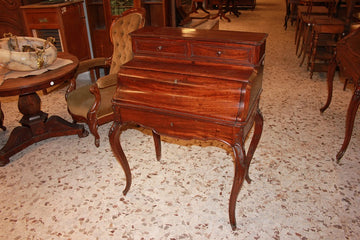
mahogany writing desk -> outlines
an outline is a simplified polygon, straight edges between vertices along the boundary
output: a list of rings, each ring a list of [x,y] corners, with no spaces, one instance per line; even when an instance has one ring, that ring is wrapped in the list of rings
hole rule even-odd
[[[109,134],[110,143],[114,153],[124,170],[126,177],[126,186],[123,194],[127,193],[131,184],[131,174],[129,165],[120,144],[121,128],[129,123],[135,123],[152,130],[155,142],[156,156],[160,160],[160,134],[184,139],[199,139],[204,140],[213,139],[223,141],[232,147],[235,157],[235,172],[229,206],[229,214],[231,227],[236,230],[235,208],[236,200],[244,179],[250,182],[248,171],[250,163],[262,133],[263,119],[259,109],[259,101],[262,88],[262,78],[263,62],[265,54],[265,45],[267,34],[261,33],[245,33],[228,31],[146,27],[132,33],[133,50],[135,55],[133,60],[122,66],[118,76],[118,87],[113,98],[113,106],[115,113],[115,118]],[[255,123],[254,133],[247,153],[244,146],[245,138]]]

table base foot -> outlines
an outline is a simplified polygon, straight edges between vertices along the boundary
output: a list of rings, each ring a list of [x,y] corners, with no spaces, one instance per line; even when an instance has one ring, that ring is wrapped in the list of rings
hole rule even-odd
[[[48,119],[47,120],[45,112],[41,116],[34,120],[22,119],[21,122],[23,126],[16,127],[11,133],[9,138],[7,142],[4,147],[0,151],[0,166],[4,166],[9,163],[9,158],[20,151],[34,143],[53,137],[71,135],[77,134],[80,137],[85,137],[89,134],[82,125],[67,122],[67,121],[57,116],[53,116]]]

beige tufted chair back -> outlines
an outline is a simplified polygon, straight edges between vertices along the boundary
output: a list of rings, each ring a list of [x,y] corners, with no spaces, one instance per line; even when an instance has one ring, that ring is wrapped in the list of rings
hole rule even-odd
[[[133,9],[125,13],[127,14],[120,17],[112,23],[110,30],[110,34],[111,40],[113,44],[113,52],[110,70],[110,74],[116,74],[120,70],[120,66],[129,61],[133,58],[131,38],[128,34],[138,29],[143,27],[145,23],[145,16],[144,18],[145,12],[140,9]]]
[[[80,62],[76,75],[71,79],[69,87],[67,91],[66,96],[68,111],[75,122],[83,122],[87,123],[89,130],[95,137],[95,145],[98,147],[100,143],[100,137],[98,131],[98,126],[114,120],[113,119],[114,114],[112,106],[112,98],[117,86],[117,74],[123,64],[129,61],[133,58],[132,45],[131,39],[129,33],[143,27],[145,23],[145,9],[141,8],[133,8],[126,11],[120,16],[114,20],[110,28],[110,38],[113,44],[113,54],[111,59],[101,57],[85,60]],[[89,71],[96,74],[96,82],[76,88],[76,79],[78,74],[83,73]],[[103,69],[109,70],[109,74],[102,76],[98,73]]]

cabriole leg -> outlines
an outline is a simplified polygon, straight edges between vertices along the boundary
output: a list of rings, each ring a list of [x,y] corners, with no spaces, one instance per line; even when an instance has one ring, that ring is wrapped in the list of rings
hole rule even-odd
[[[244,144],[242,143],[236,143],[233,148],[234,153],[235,157],[235,171],[232,189],[231,192],[229,204],[229,214],[230,224],[232,228],[232,230],[236,230],[236,222],[235,211],[237,198],[240,190],[243,183],[246,170],[245,163],[246,159],[245,154]]]
[[[112,150],[119,163],[120,163],[124,171],[126,178],[126,185],[124,191],[123,189],[123,194],[126,195],[130,188],[131,184],[132,181],[130,168],[126,157],[121,146],[120,140],[121,128],[122,125],[117,121],[115,121],[110,129],[109,135],[109,139]]]

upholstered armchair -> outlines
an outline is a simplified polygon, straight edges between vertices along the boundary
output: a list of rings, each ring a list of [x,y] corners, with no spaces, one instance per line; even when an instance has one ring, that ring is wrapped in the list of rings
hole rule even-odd
[[[74,77],[71,81],[66,93],[66,98],[68,111],[75,122],[83,122],[87,124],[90,132],[95,136],[95,145],[98,147],[100,143],[100,137],[98,133],[98,126],[113,120],[112,97],[116,89],[117,81],[117,74],[121,65],[127,62],[133,58],[132,46],[131,39],[129,35],[133,31],[143,27],[145,23],[145,10],[142,8],[134,8],[124,12],[121,16],[114,20],[110,29],[110,38],[113,45],[113,54],[110,59],[102,58],[96,58],[80,62],[79,67]],[[81,73],[94,70],[97,74],[101,68],[106,70],[104,72],[108,74],[104,76],[97,78],[96,82],[82,87],[76,88],[76,78]]]

